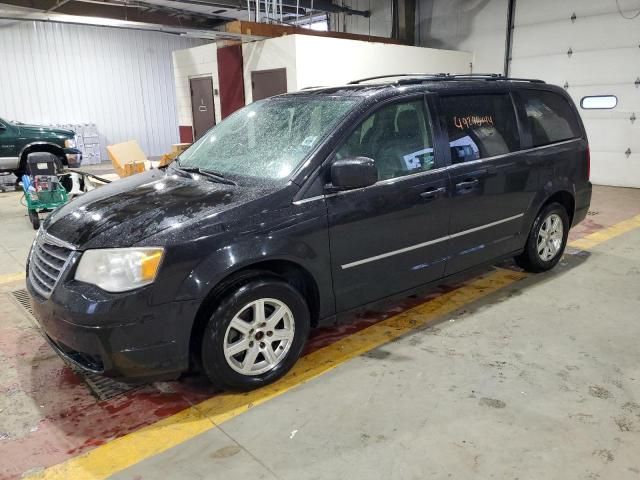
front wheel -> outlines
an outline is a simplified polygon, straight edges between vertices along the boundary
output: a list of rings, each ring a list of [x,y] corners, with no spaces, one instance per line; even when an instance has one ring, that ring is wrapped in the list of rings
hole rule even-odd
[[[39,216],[36,210],[28,210],[28,214],[34,230],[38,230],[40,226],[40,221]]]
[[[212,383],[219,387],[238,390],[250,390],[273,382],[290,370],[301,354],[310,330],[310,313],[304,297],[293,287],[279,278],[261,278],[248,281],[226,296],[214,311],[205,329],[201,354],[203,368]]]
[[[558,203],[551,203],[543,208],[536,218],[528,237],[524,252],[515,258],[517,264],[525,270],[533,272],[542,272],[552,269],[559,261],[566,246],[570,226],[568,214],[563,206]]]

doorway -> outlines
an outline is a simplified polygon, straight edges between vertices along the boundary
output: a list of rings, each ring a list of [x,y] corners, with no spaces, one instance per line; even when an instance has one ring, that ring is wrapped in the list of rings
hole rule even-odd
[[[255,71],[251,71],[252,93],[252,101],[256,101],[259,100],[287,92],[287,87],[286,68],[280,68],[278,69]]]
[[[194,141],[199,139],[205,132],[215,125],[215,115],[212,77],[199,77],[190,79],[190,87],[192,111],[194,135]]]

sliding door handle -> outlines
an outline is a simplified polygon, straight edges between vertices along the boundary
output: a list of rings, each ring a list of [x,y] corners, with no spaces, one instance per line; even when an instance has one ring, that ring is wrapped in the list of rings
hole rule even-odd
[[[438,188],[432,187],[421,193],[420,196],[422,199],[429,200],[435,199],[446,192],[446,188],[444,187],[440,187]]]
[[[479,180],[476,178],[468,178],[470,179],[465,179],[465,180],[456,184],[456,188],[459,190],[466,190],[476,186],[479,184]]]

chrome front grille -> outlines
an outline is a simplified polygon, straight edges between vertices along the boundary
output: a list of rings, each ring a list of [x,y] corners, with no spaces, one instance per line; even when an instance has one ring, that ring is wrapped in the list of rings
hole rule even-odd
[[[37,236],[32,249],[29,261],[29,278],[31,285],[38,294],[45,298],[49,298],[62,274],[66,268],[71,258],[74,251],[74,247],[45,233],[46,232],[40,231]]]

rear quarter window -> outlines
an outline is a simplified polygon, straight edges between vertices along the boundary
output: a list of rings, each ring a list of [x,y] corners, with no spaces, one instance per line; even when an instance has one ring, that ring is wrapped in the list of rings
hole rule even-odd
[[[441,119],[448,133],[452,164],[455,164],[505,154],[516,151],[520,148],[519,136],[515,114],[510,96],[506,94],[482,94],[480,95],[458,95],[444,96],[440,97]]]
[[[523,100],[528,124],[532,139],[532,146],[536,147],[580,137],[581,133],[577,118],[567,99],[557,93],[542,91],[527,90],[519,92]]]

